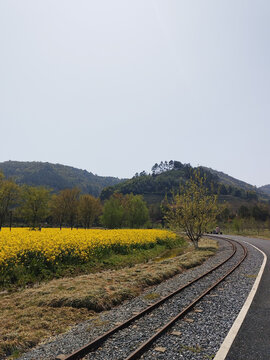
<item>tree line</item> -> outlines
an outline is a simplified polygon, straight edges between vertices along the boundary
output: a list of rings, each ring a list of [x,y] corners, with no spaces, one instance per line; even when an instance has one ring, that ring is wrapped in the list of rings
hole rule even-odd
[[[7,179],[0,172],[0,227],[14,224],[19,225],[28,225],[35,229],[45,225],[50,226],[68,227],[72,228],[76,227],[89,228],[95,226],[103,226],[107,228],[119,228],[124,227],[129,228],[150,227],[152,222],[156,225],[162,226],[166,225],[164,219],[164,212],[161,205],[162,201],[166,196],[160,198],[158,203],[150,204],[149,209],[142,195],[131,192],[119,191],[113,192],[108,198],[103,200],[95,197],[89,194],[82,194],[78,188],[66,189],[54,194],[49,190],[43,187],[25,186],[27,185],[19,186],[11,179]],[[233,210],[228,207],[224,207],[218,214],[216,221],[221,224],[233,224],[235,228],[240,228],[244,226],[261,226],[266,223],[270,225],[270,215],[269,204],[257,201],[253,197],[252,192],[249,192],[249,206],[240,204],[238,208]],[[210,186],[211,182],[208,174],[202,173],[197,169],[193,171],[188,181],[194,180],[195,182],[198,170],[204,180],[204,185],[208,190],[209,193],[215,194],[214,186]],[[174,166],[176,173],[180,167],[189,168],[185,165],[173,164],[169,163],[161,166]],[[176,201],[175,197],[171,195],[167,199]],[[151,176],[143,176],[142,178],[146,180]],[[222,185],[219,193],[223,196]]]
[[[5,225],[13,226],[11,224],[31,226],[34,229],[46,225],[63,227],[67,226],[71,228],[78,227],[88,228],[101,225],[110,228],[128,227],[131,228],[148,226],[149,220],[149,213],[146,204],[141,196],[130,194],[114,194],[102,204],[100,199],[88,194],[81,194],[79,188],[65,189],[53,195],[50,190],[43,187],[37,187],[24,185],[22,186],[17,185],[12,179],[6,179],[0,172],[0,230]]]
[[[220,212],[217,218],[218,221],[221,225],[223,227],[229,231],[233,230],[239,233],[251,230],[256,230],[258,234],[264,229],[270,230],[270,210],[269,203],[265,202],[255,202],[249,205],[242,204],[238,208],[234,210],[227,206],[223,207]]]

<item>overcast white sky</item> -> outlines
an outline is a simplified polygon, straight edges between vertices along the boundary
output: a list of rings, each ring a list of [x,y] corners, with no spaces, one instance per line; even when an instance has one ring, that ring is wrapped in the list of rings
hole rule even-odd
[[[143,170],[149,171],[154,163],[163,160],[176,160],[196,166],[203,164],[258,186],[270,183],[269,155],[270,151],[270,45],[270,0],[184,0],[4,0],[0,0],[0,160],[46,161],[79,167],[101,175],[130,177]]]

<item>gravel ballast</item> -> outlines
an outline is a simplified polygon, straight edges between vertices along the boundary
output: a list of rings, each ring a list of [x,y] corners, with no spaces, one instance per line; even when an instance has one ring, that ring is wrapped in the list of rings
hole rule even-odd
[[[243,305],[250,291],[263,259],[262,254],[252,247],[247,245],[249,253],[247,258],[241,266],[226,280],[196,305],[192,313],[188,314],[185,319],[177,322],[173,328],[160,338],[144,356],[145,359],[209,359],[213,358]],[[110,311],[101,313],[99,317],[82,323],[74,327],[67,333],[56,337],[46,344],[40,346],[25,354],[19,359],[54,359],[59,354],[68,354],[81,347],[111,328],[147,307],[152,302],[158,301],[156,297],[164,297],[181,286],[222,261],[232,252],[231,245],[225,241],[219,240],[220,244],[217,254],[200,266],[181,274],[150,288],[138,297],[119,306]],[[131,327],[123,330],[108,341],[95,353],[84,359],[124,359],[139,344],[144,341],[173,316],[192,299],[206,287],[210,285],[220,274],[227,272],[232,263],[231,259],[228,265],[223,265],[218,272],[199,283],[193,285],[169,301],[171,306],[163,305],[146,318],[140,319],[133,323]],[[153,301],[148,300],[153,296]],[[242,252],[238,257],[242,256]]]

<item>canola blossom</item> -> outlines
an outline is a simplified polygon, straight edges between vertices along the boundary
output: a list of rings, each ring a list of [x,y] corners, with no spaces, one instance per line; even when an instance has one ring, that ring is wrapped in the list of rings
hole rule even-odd
[[[135,248],[148,248],[157,244],[155,243],[177,238],[175,234],[167,230],[143,229],[126,229],[110,230],[92,229],[88,230],[82,229],[65,229],[45,228],[40,231],[32,231],[26,228],[15,228],[11,231],[7,228],[3,228],[0,234],[0,269],[17,264],[25,264],[32,258],[40,259],[49,263],[55,263],[75,260],[84,261],[92,260],[91,258],[98,258],[110,253],[110,251],[123,254],[131,251]]]

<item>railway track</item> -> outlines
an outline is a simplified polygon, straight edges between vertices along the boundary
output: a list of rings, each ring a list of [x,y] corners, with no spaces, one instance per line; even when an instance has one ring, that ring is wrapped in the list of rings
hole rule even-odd
[[[128,360],[139,359],[154,343],[154,342],[166,332],[178,321],[187,315],[202,298],[208,294],[228,276],[243,262],[247,255],[247,248],[240,243],[223,238],[221,239],[230,243],[232,251],[230,255],[223,261],[198,277],[182,286],[175,291],[152,304],[139,313],[131,317],[125,321],[71,354],[65,356],[63,355],[54,358],[60,360],[95,359],[104,359],[104,352],[103,347],[110,349],[121,346],[123,347],[123,354],[120,359]],[[132,339],[133,349],[127,354],[125,350],[125,342],[127,338],[128,331],[128,337]],[[143,335],[143,328],[151,328],[152,335]],[[113,350],[109,350],[108,359],[110,358]]]

